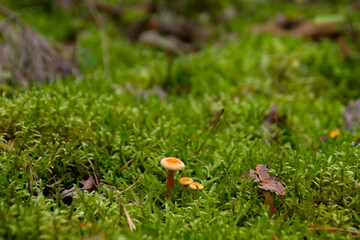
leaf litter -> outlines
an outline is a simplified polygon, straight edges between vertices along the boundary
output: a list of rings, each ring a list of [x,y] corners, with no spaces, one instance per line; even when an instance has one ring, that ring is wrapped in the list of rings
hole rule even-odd
[[[274,192],[278,195],[285,195],[286,193],[285,187],[280,183],[276,177],[274,177],[270,176],[267,170],[267,167],[259,163],[256,167],[256,172],[252,169],[249,170],[250,173],[247,173],[244,169],[243,171],[245,175],[245,179],[250,178],[256,183],[259,185],[257,185],[261,190],[261,191],[265,197],[265,200],[264,205],[269,207],[269,213],[270,217],[274,215],[276,211],[276,210],[273,204],[274,199],[273,198],[270,192]]]
[[[77,186],[73,186],[72,188],[65,190],[61,193],[61,196],[66,204],[72,202],[72,199],[78,195],[78,192],[85,192],[90,193],[102,187],[114,191],[113,197],[116,198],[120,195],[121,195],[130,190],[139,182],[142,177],[146,174],[147,170],[142,173],[142,174],[135,182],[126,189],[121,191],[118,190],[117,187],[101,182],[95,181],[91,175],[89,173],[89,178],[85,180],[80,182],[83,186],[84,187],[78,188]],[[131,218],[123,203],[121,203],[121,207],[122,206],[124,211],[129,225],[130,231],[132,231],[136,230],[136,227]]]
[[[123,192],[127,192],[132,189],[145,174],[146,174],[147,170],[133,183],[133,184],[126,189],[121,191],[119,191],[117,187],[101,182],[100,181],[97,185],[96,183],[91,175],[89,175],[89,178],[85,180],[80,182],[80,183],[84,186],[80,188],[76,186],[73,186],[72,188],[64,190],[61,194],[61,196],[65,202],[71,202],[73,198],[77,196],[79,191],[80,192],[85,192],[90,193],[96,190],[100,187],[101,187],[105,188],[109,190],[113,190],[115,192],[113,196],[115,198],[116,198],[120,195],[125,193]]]
[[[347,59],[351,58],[354,55],[349,45],[345,39],[344,36],[348,31],[345,29],[349,26],[342,26],[341,23],[342,16],[319,16],[312,20],[305,20],[301,18],[295,18],[287,17],[284,13],[279,13],[275,18],[264,23],[255,25],[250,27],[253,32],[258,33],[272,33],[276,35],[280,35],[289,34],[295,37],[300,37],[309,40],[318,41],[324,39],[329,39],[337,41],[340,51],[344,58]]]

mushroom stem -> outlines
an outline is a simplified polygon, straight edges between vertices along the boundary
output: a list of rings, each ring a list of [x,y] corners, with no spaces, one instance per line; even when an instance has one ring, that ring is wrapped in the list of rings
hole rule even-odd
[[[186,185],[184,185],[184,197],[185,197],[187,192],[188,186]]]
[[[170,185],[173,189],[174,187],[174,175],[175,171],[168,170],[170,171],[168,171],[167,186],[167,198],[169,197],[170,193]]]

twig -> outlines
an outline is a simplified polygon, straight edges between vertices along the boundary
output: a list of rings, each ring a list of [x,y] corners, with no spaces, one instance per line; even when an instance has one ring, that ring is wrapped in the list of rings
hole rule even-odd
[[[354,147],[360,144],[360,138],[358,138],[356,142],[352,145]]]
[[[277,114],[274,115],[275,121],[276,133],[277,149],[277,153],[278,157],[280,155],[279,150],[279,146],[281,146],[281,143],[279,135],[278,119],[278,118]]]
[[[204,165],[205,167],[209,168],[211,167],[197,158],[195,158],[196,161]]]
[[[139,206],[136,206],[140,208],[145,219],[147,219],[147,217],[142,207],[143,206],[137,205]]]
[[[95,170],[93,165],[90,159],[89,161],[92,168],[95,179],[95,180],[96,185],[100,184],[99,183]]]
[[[132,231],[136,230],[136,227],[133,222],[128,212],[122,202],[121,205],[122,206],[126,216],[129,226],[130,230]]]
[[[120,192],[119,194],[123,194],[125,192],[129,192],[127,191],[131,190],[131,188],[133,188],[138,181],[144,176],[147,171],[146,169],[143,174],[130,186],[126,189]]]
[[[150,147],[145,149],[141,152],[141,154],[145,153],[146,150],[154,148],[156,146],[164,140],[164,137],[161,138],[161,139]],[[122,166],[119,170],[120,171],[121,171],[126,167],[132,162],[137,159],[135,158],[137,157],[135,157],[131,159]]]
[[[30,183],[30,187],[32,190],[32,186],[33,178],[34,178],[36,190],[37,192],[38,190],[36,176],[31,164],[30,157],[31,156],[28,156],[28,160],[30,172],[31,174]]]
[[[224,111],[224,109],[222,109],[222,110],[218,115],[216,118],[216,121],[215,121],[213,126],[211,130],[208,135],[207,135],[205,139],[198,150],[195,154],[196,155],[198,155],[201,150],[205,144],[207,140],[212,133],[215,129],[220,119],[220,118]]]
[[[217,122],[224,111],[224,109],[221,110],[221,111],[213,121],[199,134],[186,142],[185,145],[186,145],[194,140],[200,136],[206,131],[213,125]]]
[[[86,169],[85,169],[88,174],[89,178],[95,183],[95,187],[96,186],[99,184],[95,182],[92,176],[88,170]]]
[[[319,226],[309,225],[308,230],[322,230],[326,229],[328,231],[338,231],[345,232],[357,235],[360,235],[360,232],[352,230],[346,230],[342,228],[333,227],[329,227]]]

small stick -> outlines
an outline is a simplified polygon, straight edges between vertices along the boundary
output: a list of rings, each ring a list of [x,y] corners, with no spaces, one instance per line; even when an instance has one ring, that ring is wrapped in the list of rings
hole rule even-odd
[[[133,188],[137,182],[144,176],[147,171],[146,169],[145,172],[138,178],[140,179],[138,179],[130,186],[126,189],[120,192],[120,194],[124,194],[122,193],[127,192],[130,190],[131,190],[132,186]]]
[[[309,225],[308,230],[321,230],[326,229],[328,231],[338,231],[350,233],[357,235],[360,235],[360,232],[352,230],[346,230],[342,228],[333,227],[329,227],[319,226]]]
[[[122,202],[121,205],[123,208],[128,222],[130,230],[132,231],[136,230],[136,227],[133,222],[131,218],[124,205],[123,204]]]
[[[196,158],[195,159],[195,160],[203,165],[208,168],[209,168],[211,167],[202,161]]]
[[[220,113],[217,118],[217,121],[215,122],[213,127],[209,133],[206,137],[205,139],[198,150],[195,155],[198,155],[201,150],[205,144],[207,140],[212,133],[215,129],[219,121],[221,116],[224,111],[224,108]]]
[[[95,179],[95,184],[98,185],[99,183],[95,170],[93,165],[90,159],[89,161],[92,168]]]
[[[358,138],[356,142],[352,145],[354,147],[358,145],[359,145],[360,141],[360,138]]]
[[[199,134],[186,142],[185,145],[186,145],[194,140],[200,136],[206,131],[213,125],[218,121],[224,111],[224,109],[221,110],[221,111],[213,121]]]
[[[38,191],[36,176],[31,164],[30,157],[31,156],[28,156],[28,160],[30,172],[31,174],[30,183],[30,187],[32,190],[32,186],[33,178],[34,178],[36,190]]]
[[[145,153],[146,150],[154,148],[156,146],[164,140],[164,138],[163,136],[160,140],[147,149],[145,149],[145,150],[141,152],[141,154]],[[121,171],[125,168],[132,162],[137,159],[135,158],[137,157],[135,157],[131,159],[122,166],[119,170],[120,171]]]
[[[279,146],[281,146],[281,143],[279,135],[278,119],[278,118],[277,114],[274,115],[275,119],[276,134],[277,148],[277,152],[278,156],[280,155],[279,150]]]

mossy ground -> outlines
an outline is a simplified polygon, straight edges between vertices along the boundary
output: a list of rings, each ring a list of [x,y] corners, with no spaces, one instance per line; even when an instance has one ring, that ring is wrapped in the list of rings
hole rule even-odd
[[[341,232],[307,231],[308,225],[323,225],[358,230],[360,223],[360,188],[353,188],[360,180],[359,147],[352,146],[360,134],[344,130],[342,115],[347,104],[360,95],[359,58],[344,60],[336,42],[327,39],[315,42],[289,36],[275,36],[271,34],[254,34],[247,28],[248,24],[265,21],[281,10],[289,15],[313,18],[319,15],[343,14],[358,27],[360,23],[360,16],[349,10],[347,2],[303,7],[283,2],[281,6],[261,1],[243,2],[243,15],[229,24],[228,28],[238,34],[238,39],[219,46],[210,43],[199,52],[175,58],[169,74],[167,54],[148,47],[129,42],[115,26],[109,25],[103,30],[109,36],[110,46],[111,79],[103,72],[99,30],[88,20],[80,20],[60,8],[47,13],[40,6],[23,10],[15,8],[21,17],[51,39],[60,40],[71,34],[71,29],[80,28],[82,32],[78,38],[80,66],[84,74],[82,79],[68,79],[22,91],[4,87],[0,101],[0,149],[0,236],[9,239],[78,239],[87,237],[97,239],[274,239],[310,239],[314,238],[351,239],[353,235]],[[243,171],[271,161],[270,175],[277,176],[286,188],[286,196],[274,196],[276,215],[270,218],[264,205],[264,197],[251,181],[243,181]],[[205,185],[204,191],[198,192],[196,201],[184,197],[179,183],[171,200],[166,200],[166,171],[160,166],[160,159],[168,156],[179,157],[186,165],[185,170],[175,175],[177,179],[186,175]],[[83,194],[69,206],[63,203],[59,193],[88,177],[87,169],[91,173],[96,172],[102,182],[125,189],[138,179],[143,171],[148,171],[135,188],[113,200],[110,191]],[[277,134],[268,133],[263,123],[264,118],[273,103],[277,105],[280,115],[286,116],[286,124],[279,126],[280,145],[275,141],[267,142]],[[184,144],[208,125],[222,108],[226,109],[218,125],[197,158],[208,165],[207,167],[195,160],[194,155],[205,136],[187,145]],[[156,94],[137,98],[123,87],[128,82],[136,89],[145,89],[157,85],[166,86],[168,95],[164,101]],[[130,231],[121,203],[125,205],[137,229]],[[329,132],[334,129],[340,130],[340,137],[330,138]],[[118,170],[133,157],[137,158],[123,171]],[[325,133],[327,139],[317,151],[320,140]],[[354,50],[360,51],[356,43],[349,41]],[[155,148],[148,148],[163,138]],[[6,145],[10,139],[13,143],[11,147]],[[137,15],[130,12],[128,19]],[[220,35],[226,31],[220,28]],[[35,185],[32,170],[36,176]]]

